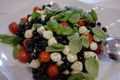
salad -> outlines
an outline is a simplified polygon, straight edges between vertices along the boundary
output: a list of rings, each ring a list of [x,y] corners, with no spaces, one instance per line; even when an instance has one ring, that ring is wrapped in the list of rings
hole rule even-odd
[[[98,19],[96,12],[93,10],[88,11],[90,12],[86,12],[82,9],[78,8],[74,6],[68,6],[62,9],[60,8],[55,4],[51,5],[49,4],[47,5],[43,5],[42,8],[41,8],[37,6],[33,8],[33,12],[32,13],[27,15],[27,17],[21,18],[20,23],[13,22],[8,26],[9,30],[12,34],[13,35],[7,34],[0,34],[0,42],[4,43],[9,44],[14,47],[13,48],[13,56],[15,60],[16,58],[19,62],[26,63],[27,63],[30,68],[31,68],[34,80],[94,80],[97,78],[98,74],[99,64],[98,55],[102,52],[102,48],[101,44],[102,40],[109,36],[106,33],[107,29],[105,27],[101,27],[101,23],[97,21]]]

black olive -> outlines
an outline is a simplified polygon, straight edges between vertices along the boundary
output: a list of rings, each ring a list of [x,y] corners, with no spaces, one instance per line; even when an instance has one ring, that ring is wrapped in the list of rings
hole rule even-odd
[[[41,24],[45,25],[46,23],[46,21],[41,21]]]
[[[21,23],[18,25],[20,29],[24,29],[26,25],[25,23]]]
[[[106,27],[102,27],[102,30],[105,32],[107,32],[107,28]]]
[[[99,22],[96,23],[98,24],[96,25],[101,26],[101,23]]]
[[[18,44],[23,45],[23,43],[24,37],[20,37],[17,42]]]
[[[46,40],[42,40],[41,43],[42,46],[44,47],[48,46],[48,41]]]
[[[34,73],[36,74],[33,74],[33,79],[37,79],[38,75],[39,74]]]
[[[57,41],[57,42],[61,43],[62,41],[62,36],[57,36],[55,37]]]
[[[33,59],[38,59],[38,54],[34,53],[33,52],[31,56],[32,58]]]
[[[24,49],[26,50],[25,51],[28,53],[32,53],[33,52],[33,48],[28,47]]]
[[[38,72],[38,70],[34,68],[32,68],[32,73],[34,74]]]
[[[34,21],[34,23],[40,23],[41,25],[41,17],[37,17]]]
[[[66,45],[70,42],[68,40],[62,40],[62,44]]]
[[[44,20],[46,23],[49,19],[50,20],[51,15],[49,14],[47,15],[46,16]]]
[[[28,18],[32,15],[28,14],[27,17]]]
[[[93,31],[91,29],[89,33],[92,35],[94,35]]]
[[[44,75],[46,71],[44,68],[39,68],[38,71],[39,76],[40,75]]]
[[[61,64],[63,65],[59,66],[59,72],[61,72],[65,71],[67,67],[66,66],[65,64]]]
[[[45,5],[43,5],[42,7],[43,11],[45,9]]]
[[[34,43],[32,40],[27,40],[26,42],[26,46],[29,47],[33,47]]]
[[[36,52],[38,53],[42,51],[42,49],[40,48],[36,48]]]
[[[91,25],[90,26],[93,28],[97,25],[95,24],[97,23],[93,22],[89,24]]]
[[[28,63],[32,63],[30,62],[34,59],[30,58],[28,62]]]

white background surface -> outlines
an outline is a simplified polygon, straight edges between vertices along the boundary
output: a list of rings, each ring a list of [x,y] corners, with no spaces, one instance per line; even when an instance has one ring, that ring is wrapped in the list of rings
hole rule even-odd
[[[0,19],[2,19],[7,16],[16,12],[20,10],[29,4],[32,0],[0,0]],[[91,4],[103,7],[109,8],[120,9],[120,5],[119,7],[120,3],[120,0],[78,0],[89,4]],[[4,76],[0,73],[0,80],[7,80]]]

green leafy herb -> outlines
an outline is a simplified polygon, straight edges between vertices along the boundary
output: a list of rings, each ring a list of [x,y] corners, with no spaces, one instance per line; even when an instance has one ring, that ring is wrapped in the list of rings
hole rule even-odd
[[[92,10],[88,13],[91,14],[92,17],[94,21],[97,21],[98,19],[96,12],[93,10]]]
[[[89,46],[89,42],[88,37],[84,36],[81,36],[82,41],[82,45],[86,47],[87,49]]]
[[[83,17],[84,21],[89,22],[93,22],[93,18],[92,17],[89,13],[85,12],[84,12],[83,16],[84,14],[84,19]]]
[[[68,20],[70,23],[77,23],[80,19],[80,14],[79,13],[76,13],[72,14]]]
[[[91,57],[89,58],[85,61],[85,65],[86,69],[90,75],[94,77],[95,79],[98,75],[98,70],[99,66],[98,62],[95,58]]]
[[[18,37],[16,36],[12,36],[5,34],[0,34],[0,42],[8,44],[14,45],[18,44],[16,43],[18,39]]]
[[[69,45],[70,51],[71,49],[71,54],[77,54],[80,50],[81,52],[82,46],[82,42],[81,38],[77,37],[75,38],[71,40],[70,39]]]
[[[79,38],[79,35],[71,35],[66,38],[70,41],[75,38]]]
[[[92,29],[93,32],[96,37],[102,39],[104,39],[109,36],[101,29],[97,27],[96,27]]]
[[[32,25],[36,28],[38,28],[42,25],[38,23]]]
[[[46,46],[46,51],[49,52],[62,51],[64,50],[64,45],[57,43],[55,43],[51,45],[47,47]]]
[[[37,12],[33,12],[32,15],[32,19],[34,19],[40,16],[41,14]]]
[[[71,35],[73,33],[73,29],[70,27],[61,27],[63,28],[62,35]]]
[[[19,45],[15,45],[17,46],[14,46],[13,51],[13,55],[14,59],[16,59],[19,51],[20,50],[20,46]]]

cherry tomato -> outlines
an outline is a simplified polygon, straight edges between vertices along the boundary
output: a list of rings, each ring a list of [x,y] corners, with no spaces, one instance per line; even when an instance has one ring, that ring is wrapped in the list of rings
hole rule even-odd
[[[89,40],[89,43],[92,43],[92,39],[93,39],[92,35],[88,33],[89,34],[82,34],[83,36],[87,36]]]
[[[43,10],[39,7],[37,6],[33,8],[33,12],[36,12],[38,10]]]
[[[48,66],[47,70],[47,74],[49,78],[53,78],[58,77],[59,74],[58,67],[56,64],[52,64]]]
[[[11,22],[13,23],[10,23],[9,27],[9,31],[14,34],[19,30],[19,28],[16,22]]]
[[[80,20],[76,23],[80,26],[84,26],[85,24],[86,23],[82,20]]]
[[[21,22],[28,22],[28,18],[24,18],[26,17],[22,18],[21,17]]]
[[[25,52],[25,50],[24,49],[20,50],[20,52],[18,54],[17,58],[20,62],[25,63],[27,63],[28,62],[30,58],[30,54]]]
[[[39,56],[39,60],[44,63],[46,63],[50,61],[50,53],[48,52],[43,51],[41,52],[40,52]]]
[[[23,43],[23,47],[26,48],[27,48],[28,44],[27,46],[27,41],[31,41],[33,39],[29,38],[25,38],[27,39],[24,39]]]
[[[66,22],[61,22],[60,24],[64,27],[68,27],[70,25]]]
[[[99,55],[101,52],[102,54],[102,48],[101,44],[98,44],[98,47],[96,51],[95,52]]]

